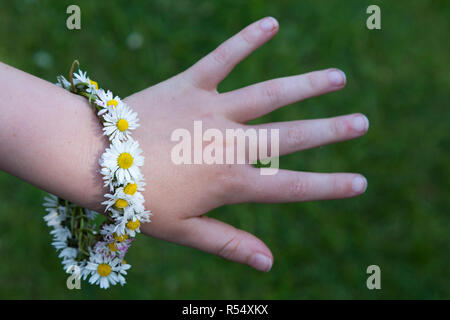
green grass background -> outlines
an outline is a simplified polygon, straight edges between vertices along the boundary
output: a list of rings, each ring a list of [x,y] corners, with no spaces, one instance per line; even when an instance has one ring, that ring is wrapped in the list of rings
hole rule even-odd
[[[66,278],[56,254],[50,245],[49,230],[44,223],[41,202],[45,192],[0,172],[0,299],[55,299],[125,298],[148,299],[280,299],[329,298],[333,299],[450,298],[449,267],[450,156],[449,118],[449,1],[326,0],[322,1],[167,1],[77,1],[82,13],[82,30],[70,31],[65,27],[66,7],[75,1],[0,1],[0,60],[13,66],[53,82],[57,74],[66,73],[74,57],[105,87],[124,96],[158,82],[184,70],[223,41],[253,21],[267,15],[275,16],[280,22],[280,34],[237,67],[219,89],[225,91],[271,78],[331,67],[341,68],[347,73],[348,84],[344,90],[306,101],[279,110],[257,121],[281,121],[333,116],[362,111],[370,120],[370,131],[364,138],[281,157],[282,168],[322,172],[341,171],[362,172],[369,180],[368,190],[362,197],[347,200],[286,204],[246,204],[216,209],[211,215],[257,235],[273,250],[275,261],[272,271],[266,274],[192,249],[141,236],[131,249],[126,260],[133,265],[127,278],[128,285],[105,291],[82,282],[82,290],[68,290],[65,285]],[[382,30],[367,30],[365,23],[368,16],[365,11],[370,3],[381,6]],[[372,264],[381,266],[382,289],[370,291],[366,287],[366,267]],[[127,46],[126,39],[133,31],[143,36],[143,45],[134,51]],[[36,64],[36,55],[45,55],[45,63]]]

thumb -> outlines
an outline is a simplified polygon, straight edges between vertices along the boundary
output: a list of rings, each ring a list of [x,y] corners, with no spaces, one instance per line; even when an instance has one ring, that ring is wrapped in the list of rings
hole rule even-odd
[[[183,234],[183,238],[176,242],[217,255],[229,260],[248,265],[258,270],[266,272],[271,269],[273,262],[273,257],[271,252],[265,244],[261,240],[249,233],[215,219],[205,216],[186,219]]]

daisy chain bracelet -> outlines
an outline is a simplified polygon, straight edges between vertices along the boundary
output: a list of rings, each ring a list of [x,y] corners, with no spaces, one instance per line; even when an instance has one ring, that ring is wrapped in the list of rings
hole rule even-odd
[[[70,70],[69,81],[63,76],[57,76],[57,85],[73,93],[86,97],[103,126],[103,132],[109,139],[110,145],[104,152],[99,160],[100,172],[103,177],[105,187],[109,187],[110,193],[104,195],[106,199],[102,204],[106,206],[105,212],[106,220],[97,213],[50,194],[45,198],[44,207],[48,213],[44,218],[48,226],[52,228],[50,233],[53,237],[52,244],[59,253],[65,271],[85,280],[89,277],[89,283],[98,285],[105,290],[111,285],[125,284],[125,276],[131,265],[126,262],[124,258],[136,234],[140,232],[141,223],[150,222],[151,213],[144,208],[144,199],[143,194],[145,183],[140,167],[144,165],[144,157],[137,141],[133,140],[131,136],[132,131],[139,126],[137,114],[124,102],[110,91],[105,91],[99,88],[97,83],[89,78],[86,73],[79,70],[76,74],[74,70],[79,61],[75,60]]]

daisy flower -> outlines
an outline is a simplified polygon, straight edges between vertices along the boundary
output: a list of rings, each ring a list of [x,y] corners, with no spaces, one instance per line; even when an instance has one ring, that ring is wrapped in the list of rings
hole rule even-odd
[[[104,225],[100,231],[100,235],[101,233],[103,235],[105,240],[108,241],[124,242],[125,241],[128,239],[128,235],[125,234],[119,235],[115,232],[116,226],[113,224],[106,224],[108,225]]]
[[[151,211],[145,211],[138,213],[133,214],[132,217],[126,217],[123,215],[121,215],[115,210],[112,216],[116,221],[116,227],[115,232],[119,235],[128,235],[132,237],[136,237],[136,233],[140,233],[140,227],[142,223],[150,222]]]
[[[60,87],[65,89],[70,90],[71,85],[70,83],[64,76],[60,75],[61,76],[57,77],[57,81],[56,85]]]
[[[56,196],[51,194],[46,194],[48,195],[44,197],[44,201],[43,206],[45,207],[45,211],[51,213],[44,217],[44,219],[47,223],[50,227],[52,225],[48,223],[56,222],[57,219],[60,223],[61,222],[66,218],[67,214],[67,209],[65,205],[60,203],[61,199]],[[72,203],[68,203],[68,208],[72,208],[76,206]]]
[[[122,101],[118,96],[114,96],[112,92],[109,89],[106,93],[103,89],[101,89],[96,92],[98,98],[96,99],[95,103],[99,106],[103,108],[103,109],[98,112],[99,116],[109,111],[113,110],[117,107],[119,106],[119,107],[123,105]]]
[[[54,195],[50,194],[48,194],[48,195],[44,197],[44,201],[43,205],[46,209],[44,210],[51,212],[49,211],[57,210],[60,206],[58,197]]]
[[[66,217],[66,216],[65,212],[62,212],[62,214],[55,209],[51,209],[50,213],[45,216],[44,215],[44,220],[47,224],[47,226],[52,227],[60,226],[62,221],[64,221]]]
[[[134,239],[131,239],[125,234],[119,236],[115,231],[115,224],[107,224],[102,226],[100,230],[100,234],[103,235],[103,241],[98,241],[94,247],[94,252],[103,256],[118,257],[121,259],[123,259],[127,252],[131,244]]]
[[[47,215],[43,217],[44,221],[46,222],[48,227],[59,227],[64,220],[66,219],[67,215],[66,211],[67,211],[65,206],[61,206],[59,202],[59,198],[52,194],[48,194],[44,199],[44,203],[43,205],[48,213]]]
[[[142,180],[142,175],[139,169],[144,163],[144,158],[142,155],[142,151],[139,147],[139,143],[131,139],[127,141],[123,142],[116,140],[111,143],[110,148],[107,148],[101,157],[100,162],[100,167],[109,169],[109,173],[106,177],[110,180],[114,178],[118,184],[122,185],[132,180]],[[102,173],[108,171],[102,169]]]
[[[90,260],[86,265],[85,269],[89,271],[91,276],[88,283],[100,285],[100,288],[105,289],[109,288],[110,285],[114,285],[118,283],[122,285],[125,284],[125,279],[121,274],[126,274],[126,270],[130,268],[131,266],[125,263],[121,263],[121,261],[118,257],[113,259],[96,254],[97,255],[91,255]]]
[[[131,238],[123,242],[112,242],[108,244],[109,249],[120,259],[123,260],[123,259],[127,253],[131,245],[131,242],[135,239],[131,239]]]
[[[127,185],[125,186],[124,187],[124,192],[127,194],[133,195],[136,191],[142,192],[146,190],[145,189],[146,184],[144,180],[143,179],[139,180],[129,181]]]
[[[115,247],[113,249],[115,250],[111,250],[109,247],[109,242],[103,241],[98,241],[94,246],[93,250],[94,254],[105,257],[111,258],[111,259],[115,257],[116,256],[115,251],[117,251]]]
[[[112,224],[103,224],[100,229],[100,233],[106,240],[109,237],[111,240],[113,237],[114,229],[114,225]]]
[[[110,242],[104,242],[106,241],[99,242],[95,245],[94,250],[95,254],[97,254],[106,257],[123,259],[127,252],[130,246],[133,239],[127,237],[127,239],[122,241],[117,241],[113,240]]]
[[[112,206],[113,207],[118,210],[123,210],[124,215],[128,217],[131,216],[135,212],[140,212],[145,211],[144,204],[145,201],[143,195],[139,192],[137,192],[137,183],[129,183],[124,187],[120,187],[116,189],[114,194],[105,194],[105,197],[109,199],[101,203],[106,206],[105,211],[109,210]]]
[[[63,242],[67,241],[67,239],[71,237],[71,232],[67,227],[57,226],[49,233],[52,234],[54,236],[54,240],[58,242],[60,241]]]
[[[69,259],[73,259],[77,256],[78,252],[79,251],[75,248],[69,247],[65,247],[60,253],[58,257],[60,258]]]
[[[114,181],[114,175],[110,168],[104,167],[102,167],[99,171],[103,177],[102,179],[104,180],[104,187],[108,187],[108,185],[111,192],[113,191],[116,184]],[[99,160],[100,166],[102,163],[102,159]]]
[[[111,109],[110,112],[104,114],[103,117],[104,121],[103,126],[104,135],[107,135],[111,141],[117,139],[122,141],[129,138],[131,131],[135,129],[139,126],[138,122],[137,113],[132,111],[126,104],[120,104],[115,108]]]
[[[86,90],[86,92],[91,93],[96,93],[99,88],[97,82],[92,80],[87,77],[87,72],[84,72],[84,73],[80,70],[78,70],[78,73],[73,73],[74,78],[73,81],[74,85],[80,84],[84,84],[89,87]]]
[[[68,247],[67,241],[53,241],[51,244],[54,246],[56,250],[64,249]]]

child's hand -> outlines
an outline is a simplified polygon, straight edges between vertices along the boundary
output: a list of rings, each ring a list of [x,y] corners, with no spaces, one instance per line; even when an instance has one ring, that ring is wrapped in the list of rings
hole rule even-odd
[[[225,129],[257,127],[262,128],[278,128],[280,132],[280,155],[358,137],[366,133],[368,126],[368,119],[359,113],[334,118],[273,123],[255,126],[244,125],[247,121],[257,118],[278,108],[304,99],[340,89],[345,86],[345,76],[341,71],[334,69],[321,70],[306,74],[267,81],[226,93],[217,93],[217,86],[239,62],[277,33],[278,25],[274,18],[265,18],[252,24],[224,43],[185,72],[125,99],[139,114],[141,125],[133,135],[140,143],[145,155],[145,164],[142,168],[147,184],[145,195],[147,208],[153,212],[152,223],[145,224],[142,229],[147,235],[197,248],[240,263],[245,263],[259,270],[267,271],[271,268],[273,260],[272,254],[262,241],[250,234],[214,219],[204,216],[207,212],[222,205],[245,202],[291,202],[352,197],[365,192],[367,181],[358,174],[346,173],[322,174],[281,170],[274,176],[261,176],[260,170],[248,165],[209,165],[205,164],[175,165],[171,159],[171,150],[175,143],[170,140],[172,132],[179,127],[192,131],[195,119],[203,121],[203,129],[218,128],[225,134]]]

